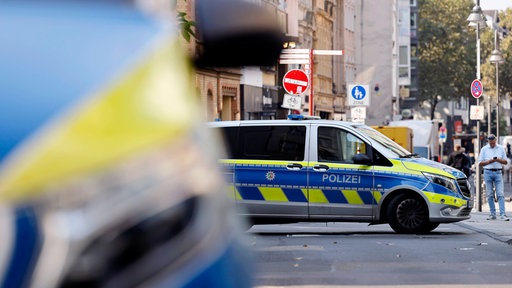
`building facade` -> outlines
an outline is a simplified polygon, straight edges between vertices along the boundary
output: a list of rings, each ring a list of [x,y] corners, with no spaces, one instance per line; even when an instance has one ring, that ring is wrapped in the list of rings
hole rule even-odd
[[[303,69],[310,77],[310,88],[300,95],[303,109],[293,112],[308,115],[315,115],[325,119],[352,120],[351,109],[347,101],[349,85],[369,85],[368,95],[371,104],[366,108],[365,123],[371,125],[381,125],[400,116],[399,97],[411,81],[410,37],[397,37],[412,33],[397,25],[409,22],[408,16],[410,4],[405,11],[399,11],[400,1],[409,4],[410,0],[262,0],[257,2],[275,15],[282,27],[286,40],[283,44],[286,49],[306,49],[312,52],[309,64],[277,64],[272,67],[246,67],[238,69],[197,69],[196,82],[204,108],[206,120],[273,119],[284,119],[291,111],[281,106],[285,93],[282,82],[284,74],[291,69]],[[193,19],[193,0],[178,1],[178,11],[184,11]],[[343,51],[343,55],[315,55],[314,51]],[[191,53],[195,53],[197,43],[184,41]],[[407,55],[399,55],[405,50],[399,42],[406,42]],[[405,58],[405,64],[401,66],[397,63]],[[403,82],[403,74],[408,82]]]

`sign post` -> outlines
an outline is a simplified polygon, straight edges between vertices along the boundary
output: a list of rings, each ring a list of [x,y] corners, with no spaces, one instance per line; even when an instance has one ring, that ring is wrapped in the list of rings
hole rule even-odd
[[[283,49],[279,60],[279,64],[299,64],[304,65],[305,69],[310,80],[309,103],[309,115],[314,117],[314,91],[313,80],[314,76],[313,71],[314,55],[321,55],[340,56],[344,54],[344,50],[324,50],[302,49]]]
[[[473,80],[471,84],[470,90],[473,97],[476,98],[477,104],[477,108],[470,107],[471,114],[477,121],[477,133],[474,145],[475,149],[474,154],[475,159],[477,159],[480,151],[480,120],[483,119],[484,109],[479,106],[479,99],[483,93],[483,86],[480,80],[480,53],[478,49],[477,59],[478,63],[477,70],[477,79]],[[482,206],[482,202],[480,174],[481,169],[479,165],[476,165],[475,182],[475,192],[477,199],[477,205],[478,211],[482,211],[481,206]],[[479,41],[478,34],[478,25],[477,28],[477,40]],[[479,48],[479,42],[477,47]],[[487,112],[490,113],[490,111]]]

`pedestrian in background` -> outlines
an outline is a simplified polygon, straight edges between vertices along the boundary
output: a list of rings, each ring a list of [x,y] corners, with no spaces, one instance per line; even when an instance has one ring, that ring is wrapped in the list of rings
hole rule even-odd
[[[446,164],[453,167],[455,159],[455,156],[460,153],[461,146],[460,145],[456,145],[454,148],[454,151],[453,151],[448,155],[448,159]]]
[[[489,134],[487,137],[488,142],[481,150],[478,159],[478,165],[483,167],[484,183],[485,181],[488,204],[490,209],[490,214],[487,220],[496,220],[496,209],[494,201],[493,187],[495,190],[500,212],[500,220],[509,221],[509,219],[506,215],[505,210],[503,183],[503,178],[502,173],[503,165],[507,164],[507,158],[504,147],[498,144],[497,145],[495,135]]]
[[[471,175],[471,169],[472,161],[468,154],[467,155],[466,151],[464,147],[461,147],[460,149],[460,153],[457,157],[456,155],[456,163],[460,162],[459,167],[460,165],[460,168],[456,168],[460,170],[468,177]],[[460,157],[460,161],[459,160]]]
[[[450,153],[450,154],[448,158],[447,165],[451,166],[461,171],[468,177],[470,176],[471,172],[471,160],[467,154],[465,152],[465,148],[458,145],[457,145],[454,152]]]

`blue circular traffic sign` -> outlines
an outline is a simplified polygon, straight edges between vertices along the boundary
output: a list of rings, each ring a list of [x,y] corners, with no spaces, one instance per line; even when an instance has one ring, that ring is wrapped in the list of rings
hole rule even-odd
[[[474,98],[478,99],[483,93],[483,86],[480,80],[479,79],[475,79],[471,84],[471,93]]]
[[[359,101],[364,99],[367,93],[366,94],[366,90],[363,86],[357,85],[352,88],[351,93],[352,98]]]

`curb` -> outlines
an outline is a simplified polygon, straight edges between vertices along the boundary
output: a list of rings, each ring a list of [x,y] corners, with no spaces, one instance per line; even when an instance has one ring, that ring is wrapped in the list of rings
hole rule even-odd
[[[486,220],[488,215],[488,211],[486,212],[472,212],[470,219],[455,223],[455,224],[473,231],[484,234],[496,240],[507,244],[512,246],[512,221]]]

